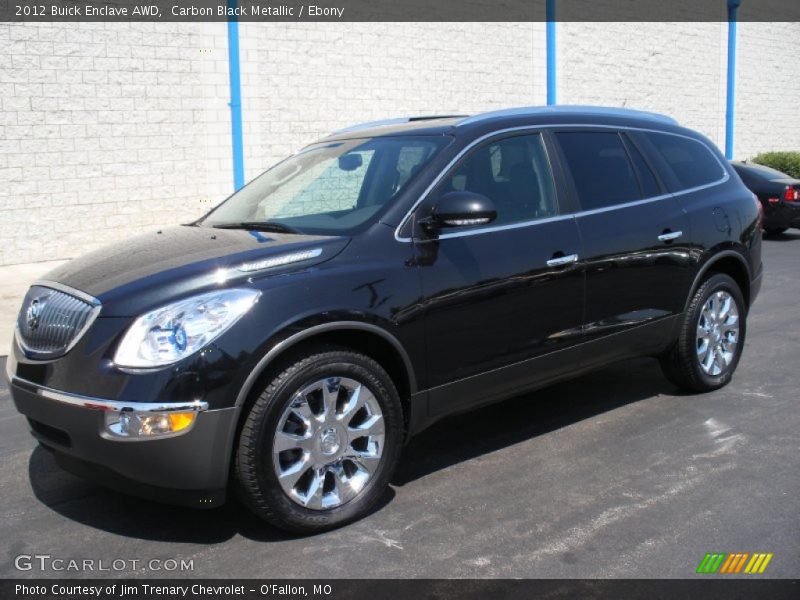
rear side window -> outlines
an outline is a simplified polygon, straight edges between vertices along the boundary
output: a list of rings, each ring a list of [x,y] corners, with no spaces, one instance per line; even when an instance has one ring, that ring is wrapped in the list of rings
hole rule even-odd
[[[657,133],[646,133],[649,139],[674,173],[682,189],[693,188],[717,182],[724,177],[725,172],[719,161],[703,143],[689,138],[674,135]]]
[[[636,175],[620,136],[617,132],[570,131],[555,133],[561,147],[576,187],[582,209],[587,210],[597,209],[637,200],[643,197]]]

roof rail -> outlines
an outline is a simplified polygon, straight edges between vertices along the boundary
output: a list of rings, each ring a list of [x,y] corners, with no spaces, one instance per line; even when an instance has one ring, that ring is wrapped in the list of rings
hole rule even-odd
[[[424,115],[422,116],[400,117],[355,124],[333,132],[333,135],[361,130],[376,127],[393,125],[412,122],[440,119],[453,118],[462,118],[467,115]]]
[[[504,109],[475,115],[459,121],[456,127],[479,122],[497,117],[560,115],[586,115],[609,116],[634,117],[670,124],[679,124],[674,118],[658,113],[633,109],[585,105],[558,105],[554,106],[541,106],[523,107]]]

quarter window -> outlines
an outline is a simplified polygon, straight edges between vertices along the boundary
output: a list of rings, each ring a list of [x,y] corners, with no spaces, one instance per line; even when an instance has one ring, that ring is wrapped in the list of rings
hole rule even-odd
[[[669,134],[647,133],[648,138],[652,143],[674,173],[682,189],[694,188],[719,181],[724,176],[725,172],[719,161],[703,143],[689,138]]]
[[[486,196],[492,200],[499,215],[493,225],[512,224],[557,215],[557,210],[552,175],[541,135],[534,134],[509,137],[486,144],[475,150],[442,181],[434,195],[434,199],[450,191],[472,191]]]
[[[570,131],[558,132],[556,136],[563,152],[574,182],[582,209],[587,210],[597,209],[637,200],[643,197],[636,175],[619,134],[615,132]]]

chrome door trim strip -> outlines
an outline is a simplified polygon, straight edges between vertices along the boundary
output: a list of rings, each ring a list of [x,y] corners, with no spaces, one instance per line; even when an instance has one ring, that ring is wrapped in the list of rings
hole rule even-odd
[[[394,231],[394,237],[398,242],[409,243],[414,239],[410,237],[401,237],[400,232],[418,206],[424,201],[432,190],[464,155],[477,145],[490,138],[509,133],[568,127],[595,129],[611,129],[621,131],[643,131],[686,138],[704,146],[715,159],[722,169],[723,175],[720,179],[710,183],[678,191],[606,207],[540,219],[535,219],[502,226],[487,227],[462,232],[439,235],[437,239],[444,239],[474,235],[495,231],[518,228],[568,217],[578,217],[621,209],[691,193],[723,184],[731,178],[729,173],[714,151],[704,142],[690,136],[661,130],[631,126],[577,123],[561,123],[557,124],[525,125],[493,131],[475,139],[458,153],[441,171],[407,212]]]
[[[515,223],[504,225],[488,226],[473,230],[458,231],[440,234],[430,241],[437,240],[448,239],[494,232],[532,226],[559,221],[571,219],[576,215],[573,214],[566,214],[550,217],[546,217],[534,220]],[[411,238],[404,238],[397,240],[403,242],[408,242]]]

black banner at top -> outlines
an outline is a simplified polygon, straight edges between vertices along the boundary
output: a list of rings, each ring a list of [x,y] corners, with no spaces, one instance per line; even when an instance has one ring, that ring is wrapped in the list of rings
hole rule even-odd
[[[231,19],[247,22],[327,21],[332,22],[486,22],[498,21],[533,22],[546,20],[595,22],[640,21],[727,21],[733,8],[739,21],[800,21],[800,0],[311,0],[115,0],[0,0],[0,22],[98,21],[177,22],[224,21]]]

